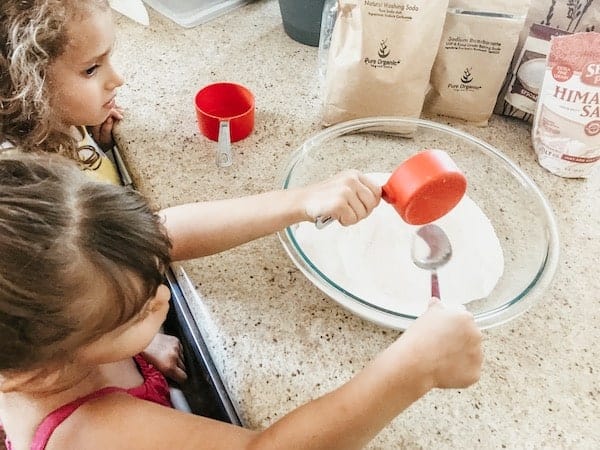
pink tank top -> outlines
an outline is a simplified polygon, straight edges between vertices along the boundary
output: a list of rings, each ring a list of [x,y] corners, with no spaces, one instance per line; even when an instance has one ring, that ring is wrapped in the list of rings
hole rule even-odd
[[[44,450],[54,430],[76,410],[80,406],[89,401],[114,392],[125,392],[135,397],[145,400],[151,401],[167,407],[172,407],[170,399],[168,384],[164,376],[140,355],[135,355],[134,359],[144,379],[144,384],[130,389],[126,389],[115,387],[106,387],[75,400],[58,408],[52,412],[41,422],[36,431],[32,441],[31,450]],[[6,442],[6,450],[11,450],[11,445],[7,437]]]

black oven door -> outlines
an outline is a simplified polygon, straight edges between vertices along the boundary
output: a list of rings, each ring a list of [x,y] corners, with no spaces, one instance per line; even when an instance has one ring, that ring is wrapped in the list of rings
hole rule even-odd
[[[178,280],[170,267],[166,275],[166,282],[171,291],[171,307],[163,327],[165,333],[177,336],[183,344],[185,363],[188,376],[188,380],[182,385],[173,386],[171,393],[173,404],[178,408],[192,413],[242,426],[238,413],[216,368],[204,339],[188,305],[189,299],[183,294],[191,289],[195,289],[192,284],[185,289],[180,283],[188,282],[187,277]]]

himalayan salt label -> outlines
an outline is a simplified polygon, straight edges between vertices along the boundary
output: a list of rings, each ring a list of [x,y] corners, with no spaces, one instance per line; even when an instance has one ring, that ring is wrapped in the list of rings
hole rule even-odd
[[[551,45],[532,130],[533,145],[541,166],[560,176],[571,178],[588,178],[597,167],[600,156],[600,33],[586,32],[552,38]]]

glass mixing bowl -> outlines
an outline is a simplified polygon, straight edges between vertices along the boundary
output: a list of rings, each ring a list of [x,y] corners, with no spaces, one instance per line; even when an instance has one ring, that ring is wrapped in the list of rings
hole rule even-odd
[[[282,180],[282,188],[289,189],[324,180],[346,169],[353,168],[365,173],[382,172],[390,173],[403,161],[415,153],[428,148],[445,149],[466,176],[468,183],[467,194],[488,217],[500,242],[504,258],[504,272],[488,297],[466,303],[465,307],[474,314],[475,320],[480,328],[487,328],[501,324],[525,312],[547,287],[556,269],[558,257],[558,236],[556,222],[549,203],[534,182],[501,152],[481,140],[451,127],[424,120],[387,117],[375,117],[344,122],[326,129],[309,139],[292,154]],[[324,293],[345,308],[366,319],[386,327],[405,330],[417,316],[402,310],[401,305],[396,308],[383,307],[370,301],[369,295],[359,296],[328,278],[306,254],[296,236],[297,224],[280,232],[279,237],[290,258],[303,274]]]

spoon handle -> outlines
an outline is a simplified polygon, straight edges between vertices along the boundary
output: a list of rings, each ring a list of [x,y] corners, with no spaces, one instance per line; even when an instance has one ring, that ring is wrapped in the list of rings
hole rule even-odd
[[[440,293],[438,278],[437,272],[435,270],[431,271],[431,296],[437,298],[441,300]]]

